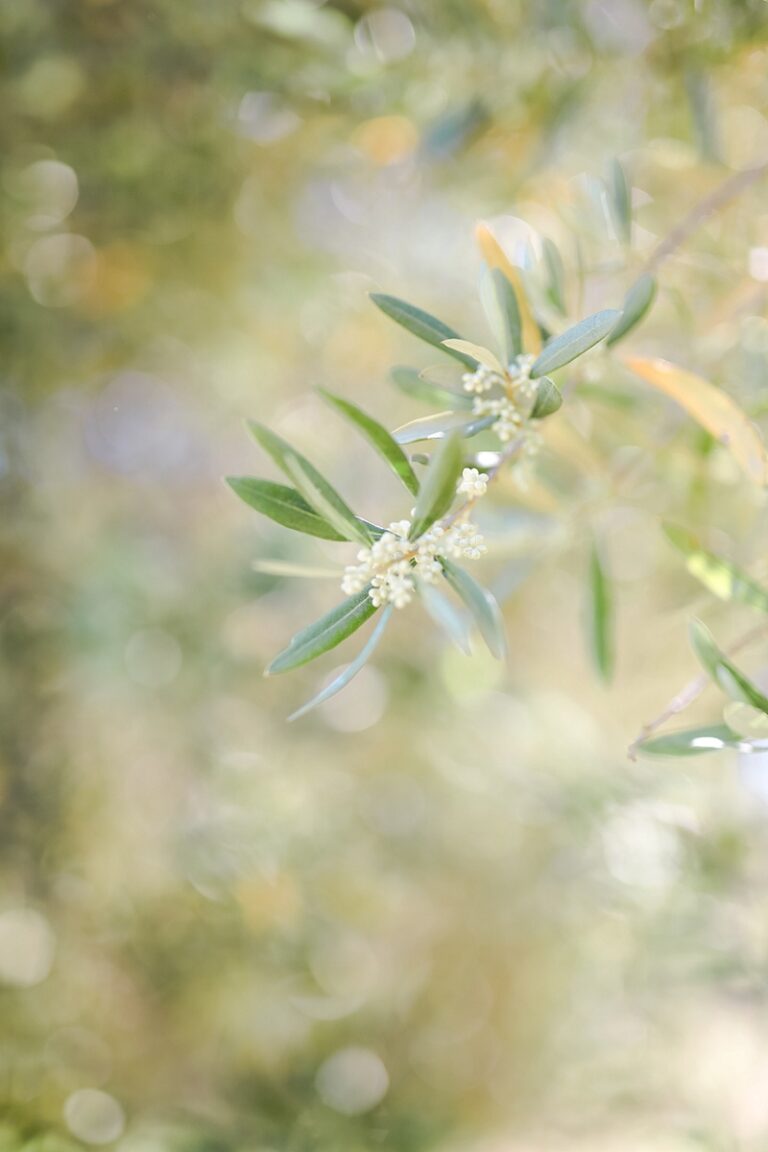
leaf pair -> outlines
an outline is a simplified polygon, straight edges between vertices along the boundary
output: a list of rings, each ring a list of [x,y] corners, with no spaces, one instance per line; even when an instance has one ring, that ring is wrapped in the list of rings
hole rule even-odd
[[[670,524],[664,524],[664,530],[669,540],[686,556],[686,569],[710,591],[722,600],[738,602],[768,614],[768,590],[752,579],[749,575],[732,563],[703,548],[697,538],[690,532]]]
[[[717,646],[711,633],[701,621],[694,619],[690,626],[690,636],[691,644],[701,664],[710,677],[730,699],[746,704],[768,715],[768,699],[757,687]]]

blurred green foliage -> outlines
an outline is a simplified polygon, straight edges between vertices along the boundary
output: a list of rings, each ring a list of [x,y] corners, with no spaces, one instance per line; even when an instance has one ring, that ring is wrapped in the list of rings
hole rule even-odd
[[[650,509],[702,526],[741,564],[759,563],[766,515],[713,444],[625,380],[591,380],[548,476],[549,487],[596,503],[618,598],[617,681],[607,690],[591,679],[581,635],[590,553],[582,522],[553,524],[552,505],[516,507],[508,522],[517,564],[503,571],[511,667],[446,651],[417,616],[352,686],[305,721],[283,723],[310,683],[262,682],[261,669],[290,633],[330,604],[320,581],[303,591],[249,569],[255,555],[294,557],[293,544],[238,506],[219,477],[254,470],[240,417],[274,420],[374,509],[396,490],[383,468],[360,481],[361,455],[340,459],[340,435],[310,391],[319,383],[394,421],[416,413],[386,382],[388,367],[410,349],[365,300],[370,289],[396,292],[474,325],[473,220],[513,214],[548,233],[570,212],[597,286],[624,290],[592,238],[601,195],[590,180],[620,154],[633,174],[643,253],[724,176],[768,157],[768,43],[764,0],[437,1],[393,7],[303,0],[1,0],[0,533],[0,1149],[48,1152],[105,1143],[126,1152],[475,1149],[762,1149],[767,1139],[766,1062],[765,780],[729,759],[629,765],[623,750],[642,722],[693,673],[682,621],[697,590],[658,532]],[[754,418],[765,422],[767,218],[763,185],[708,223],[664,270],[653,320],[638,345],[724,381]],[[601,469],[596,457],[632,470],[634,488]],[[573,545],[566,558],[541,543],[565,532]]]

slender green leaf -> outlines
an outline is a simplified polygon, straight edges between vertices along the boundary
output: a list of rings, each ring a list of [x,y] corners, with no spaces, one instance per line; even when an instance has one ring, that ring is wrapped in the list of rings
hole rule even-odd
[[[392,613],[392,605],[387,605],[383,610],[367,642],[356,658],[349,664],[320,691],[306,703],[288,717],[289,721],[296,720],[337,694],[347,686],[369,660],[379,643],[388,623]]]
[[[552,380],[545,376],[538,379],[536,393],[530,417],[537,419],[542,419],[556,412],[561,406],[563,402],[562,394]]]
[[[322,389],[320,394],[358,428],[401,480],[412,495],[417,495],[419,490],[419,481],[407,457],[400,446],[386,429],[374,419],[369,416],[356,405]]]
[[[729,698],[748,704],[768,714],[768,699],[725,655],[717,646],[711,633],[701,621],[694,619],[690,625],[690,636],[691,644],[700,662],[710,677]]]
[[[668,539],[686,556],[686,569],[710,591],[722,600],[739,602],[768,614],[768,590],[751,579],[749,575],[730,562],[703,548],[697,538],[687,530],[666,523],[663,527]]]
[[[449,406],[453,409],[472,409],[473,400],[470,395],[454,392],[450,389],[434,383],[426,379],[418,370],[403,366],[397,366],[391,372],[392,380],[403,393],[415,399],[431,405],[437,405],[441,407]]]
[[[450,641],[465,655],[470,655],[468,622],[464,614],[455,607],[453,603],[433,585],[422,581],[417,586],[420,597],[429,616],[442,630]]]
[[[261,424],[250,422],[248,426],[255,439],[294,483],[299,492],[318,514],[346,538],[357,540],[364,544],[370,544],[373,537],[363,521],[355,515],[343,499],[310,462],[285,441]]]
[[[593,543],[589,563],[589,608],[587,616],[588,621],[590,650],[597,670],[604,681],[609,681],[612,675],[614,660],[614,639],[613,598],[610,584],[601,561],[597,545]]]
[[[563,333],[550,339],[531,368],[531,377],[535,378],[552,372],[566,365],[591,348],[606,336],[614,326],[620,315],[619,310],[607,309],[586,318]]]
[[[459,433],[463,438],[468,438],[491,426],[497,418],[493,415],[471,419],[466,413],[443,412],[409,422],[394,431],[392,435],[399,444],[403,445],[430,440],[442,440],[454,433]]]
[[[306,534],[329,540],[340,541],[348,539],[329,524],[313,509],[295,489],[281,484],[252,477],[228,477],[226,481],[235,493],[248,505],[269,518],[284,526]]]
[[[481,300],[489,325],[499,344],[506,364],[510,364],[522,351],[522,326],[517,297],[513,285],[500,268],[490,268],[484,263],[480,289]]]
[[[677,757],[699,755],[715,750],[732,747],[739,747],[742,742],[739,736],[726,725],[714,725],[674,731],[667,734],[642,741],[636,746],[639,752],[649,755]]]
[[[476,363],[474,359],[457,350],[447,348],[443,342],[448,339],[460,338],[460,334],[427,312],[391,295],[376,293],[372,293],[370,298],[386,315],[418,338],[435,347],[440,349],[470,368],[474,370]]]
[[[417,499],[409,539],[416,539],[448,511],[455,498],[457,482],[463,463],[463,456],[460,438],[454,434],[445,439],[435,451],[425,472]]]
[[[507,652],[507,647],[502,614],[498,604],[492,593],[477,582],[466,570],[445,558],[440,559],[447,581],[468,608],[491,654],[499,660],[505,660]]]
[[[481,364],[492,371],[502,374],[504,369],[495,354],[483,346],[461,339],[452,339],[443,342],[445,347],[461,352],[472,358],[477,364]]]
[[[547,275],[547,294],[552,304],[561,315],[565,315],[566,309],[564,283],[564,269],[559,250],[551,239],[543,237],[543,250],[544,262]]]
[[[654,301],[657,289],[657,282],[651,274],[643,274],[629,289],[625,298],[621,314],[616,324],[607,337],[606,344],[612,346],[625,336],[639,324],[649,311]]]
[[[252,569],[260,574],[277,576],[281,577],[315,579],[333,579],[339,582],[344,572],[336,568],[328,568],[316,565],[312,566],[279,559],[264,558],[253,561]]]
[[[614,159],[610,166],[608,182],[608,191],[612,214],[614,219],[619,237],[624,244],[629,244],[631,237],[632,212],[631,199],[631,187],[624,168],[618,160]]]
[[[275,657],[264,674],[271,675],[286,672],[307,663],[335,647],[360,627],[377,611],[368,594],[370,585],[359,593],[348,598],[320,619],[295,635],[285,649]]]

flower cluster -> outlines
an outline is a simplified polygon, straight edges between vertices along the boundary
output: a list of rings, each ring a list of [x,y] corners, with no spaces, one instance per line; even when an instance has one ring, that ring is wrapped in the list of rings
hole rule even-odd
[[[471,499],[478,499],[482,497],[486,494],[488,483],[488,477],[485,473],[481,473],[475,468],[464,468],[461,478],[457,486],[457,494],[466,496]]]
[[[513,400],[506,396],[488,399],[477,396],[473,402],[473,414],[479,417],[494,416],[493,430],[501,442],[505,443],[512,439],[522,429],[525,419],[525,415]]]
[[[478,395],[485,393],[496,387],[505,387],[506,381],[504,376],[483,364],[479,364],[475,372],[465,373],[462,377],[462,383],[465,392]]]
[[[376,608],[390,602],[397,608],[403,608],[412,601],[417,581],[435,584],[442,574],[440,556],[456,559],[476,559],[486,551],[482,536],[468,520],[447,527],[438,522],[416,540],[408,540],[411,522],[404,520],[391,523],[388,530],[368,548],[361,549],[357,555],[357,564],[346,567],[342,583],[342,590],[347,596],[359,593],[370,583],[369,596]]]

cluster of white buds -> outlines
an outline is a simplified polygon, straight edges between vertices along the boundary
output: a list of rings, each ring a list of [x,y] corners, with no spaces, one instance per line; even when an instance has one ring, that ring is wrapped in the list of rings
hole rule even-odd
[[[481,395],[496,387],[504,388],[506,384],[504,376],[483,364],[479,364],[474,372],[463,374],[462,381],[464,391],[471,394]]]
[[[410,521],[404,520],[391,523],[388,530],[368,548],[361,549],[357,555],[357,564],[346,567],[342,583],[342,590],[347,596],[359,593],[370,583],[369,596],[376,608],[389,602],[396,608],[403,608],[412,600],[418,580],[435,584],[442,574],[440,556],[456,559],[476,559],[487,551],[482,536],[474,525],[467,521],[445,526],[438,522],[416,540],[409,540]]]
[[[493,416],[495,418],[492,427],[494,432],[503,443],[507,442],[519,433],[526,418],[524,413],[513,400],[506,396],[488,399],[476,396],[473,403],[473,414],[479,417]]]
[[[457,494],[466,496],[472,500],[481,498],[486,494],[488,483],[488,476],[475,468],[464,468],[462,476],[457,485]]]

